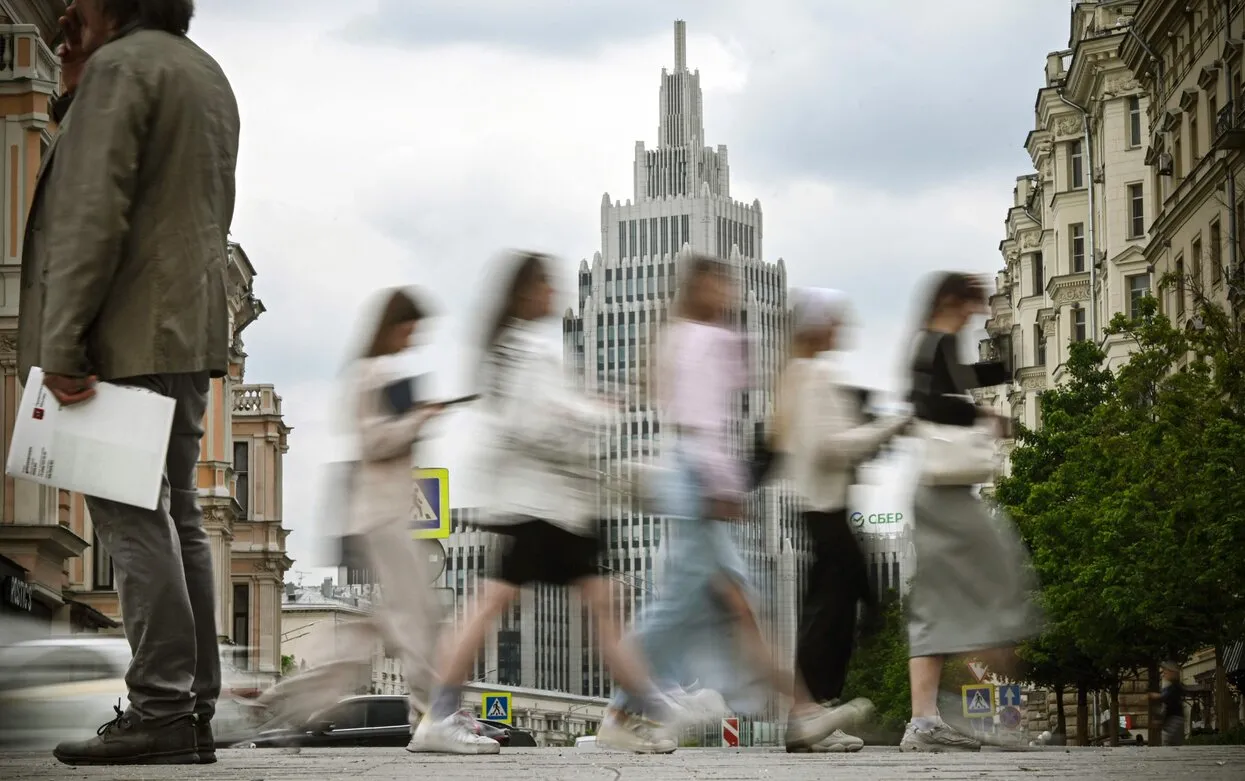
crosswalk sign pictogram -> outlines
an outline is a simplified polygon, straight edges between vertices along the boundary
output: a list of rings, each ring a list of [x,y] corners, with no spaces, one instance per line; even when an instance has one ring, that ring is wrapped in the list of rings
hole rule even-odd
[[[512,701],[510,693],[497,692],[499,693],[485,693],[482,698],[482,704],[483,718],[490,721],[495,721],[507,724],[512,724],[512,712],[511,707]]]
[[[451,518],[448,469],[440,468],[414,469],[414,485],[412,490],[411,525],[412,537],[418,539],[444,539],[450,537],[451,525]]]
[[[964,685],[962,689],[963,714],[965,718],[983,718],[994,717],[994,687],[990,685]]]

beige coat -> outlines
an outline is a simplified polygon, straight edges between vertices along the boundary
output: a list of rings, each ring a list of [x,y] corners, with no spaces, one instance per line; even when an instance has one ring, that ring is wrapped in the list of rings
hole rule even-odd
[[[136,30],[107,43],[91,56],[68,113],[45,156],[38,177],[23,244],[19,328],[19,369],[23,381],[32,365],[64,375],[98,374],[104,380],[147,374],[209,371],[218,376],[226,371],[229,336],[227,296],[228,238],[234,207],[239,114],[230,84],[216,62],[189,39],[151,30]]]
[[[781,427],[784,432],[780,445],[786,456],[784,460],[786,475],[791,478],[805,510],[828,512],[845,509],[854,469],[876,456],[881,448],[910,422],[911,415],[889,416],[867,423],[860,416],[858,405],[840,381],[834,366],[824,359],[795,359],[791,364],[785,378],[780,405],[785,421]]]
[[[358,460],[350,492],[350,508],[345,534],[363,534],[390,525],[409,526],[413,517],[413,501],[414,481],[413,448],[420,438],[428,413],[417,409],[396,416],[385,407],[384,387],[402,377],[387,367],[385,358],[365,358],[357,361],[352,370],[354,417],[357,436]]]

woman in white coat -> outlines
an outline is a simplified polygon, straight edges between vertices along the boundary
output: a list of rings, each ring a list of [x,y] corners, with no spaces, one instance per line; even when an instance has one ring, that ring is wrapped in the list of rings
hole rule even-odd
[[[485,472],[489,475],[492,497],[481,525],[507,538],[499,567],[487,584],[473,614],[466,619],[441,660],[439,686],[431,708],[416,730],[411,750],[441,753],[478,754],[499,752],[498,742],[476,735],[467,720],[459,714],[462,684],[491,623],[518,597],[521,587],[534,583],[579,587],[595,618],[603,652],[614,676],[668,714],[677,707],[670,697],[656,690],[637,655],[621,653],[616,618],[610,610],[609,580],[602,576],[598,562],[600,547],[595,473],[589,468],[588,448],[598,425],[609,420],[611,408],[578,392],[567,381],[557,347],[545,334],[543,322],[555,313],[548,256],[523,252],[516,257],[497,314],[485,336],[483,398],[480,406],[491,440]],[[673,752],[675,745],[647,729],[629,733],[626,749],[644,753]]]

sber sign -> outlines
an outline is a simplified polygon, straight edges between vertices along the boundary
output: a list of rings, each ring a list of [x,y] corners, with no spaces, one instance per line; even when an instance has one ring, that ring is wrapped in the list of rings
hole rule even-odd
[[[858,529],[866,527],[891,526],[903,524],[904,514],[900,512],[882,513],[872,513],[868,514],[856,512],[850,515],[849,519],[853,526]]]

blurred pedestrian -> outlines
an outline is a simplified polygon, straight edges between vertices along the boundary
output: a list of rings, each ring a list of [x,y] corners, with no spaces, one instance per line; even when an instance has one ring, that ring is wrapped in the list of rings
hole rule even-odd
[[[420,723],[408,750],[460,754],[498,753],[499,743],[475,733],[473,716],[460,711],[462,684],[492,622],[518,597],[521,588],[529,584],[572,585],[579,588],[594,617],[605,659],[616,679],[661,708],[669,703],[654,687],[637,657],[623,652],[618,641],[617,619],[610,609],[609,583],[599,569],[600,546],[595,472],[589,468],[588,448],[598,426],[609,419],[610,407],[575,391],[565,376],[557,346],[544,334],[545,321],[555,314],[551,258],[537,253],[519,253],[514,259],[497,311],[488,324],[483,346],[483,399],[480,410],[485,416],[488,441],[485,472],[490,476],[492,495],[483,525],[506,539],[499,568],[485,584],[482,597],[447,647],[440,664],[440,683],[430,711]],[[663,743],[638,730],[625,745],[630,750],[647,753],[663,749]]]
[[[763,707],[767,694],[775,692],[795,699],[787,729],[789,743],[802,747],[812,746],[863,715],[855,703],[829,710],[812,701],[799,680],[776,664],[772,648],[765,642],[752,601],[752,590],[745,563],[733,539],[730,522],[742,519],[747,477],[744,465],[732,455],[730,424],[734,399],[747,383],[744,340],[726,325],[726,316],[737,297],[728,265],[704,255],[686,258],[675,320],[665,332],[659,379],[668,468],[656,473],[660,506],[653,510],[672,519],[664,554],[667,558],[659,599],[647,605],[633,634],[655,677],[666,688],[678,691],[691,714],[716,711],[753,712]],[[602,726],[597,740],[605,746],[624,748],[626,733],[646,729],[646,703],[623,683]]]
[[[410,407],[395,408],[393,387],[411,382],[393,366],[393,358],[408,349],[429,315],[424,305],[403,289],[386,293],[377,322],[362,352],[349,368],[349,398],[357,455],[345,487],[348,511],[342,538],[380,590],[372,617],[347,626],[346,639],[338,643],[336,658],[289,678],[266,692],[259,701],[267,709],[267,724],[288,723],[301,724],[317,712],[370,682],[372,652],[378,641],[402,663],[402,671],[409,693],[412,731],[430,705],[435,647],[440,628],[440,608],[432,589],[427,555],[411,537],[412,494],[416,487],[412,459],[413,450],[427,435],[427,426],[445,410],[442,405],[414,400]]]
[[[1181,666],[1174,662],[1163,662],[1162,669],[1163,686],[1161,692],[1151,692],[1150,698],[1159,702],[1162,708],[1162,738],[1164,746],[1182,746],[1185,741],[1185,720],[1183,699],[1185,691],[1181,678]]]
[[[1030,600],[1035,585],[1020,539],[1009,519],[994,514],[974,493],[974,486],[991,480],[996,463],[996,438],[1006,431],[1007,419],[974,403],[969,391],[1006,382],[1002,363],[990,362],[965,365],[959,359],[958,337],[973,317],[986,314],[987,293],[984,282],[962,273],[941,274],[926,305],[911,367],[912,401],[917,420],[913,429],[924,441],[925,450],[914,500],[913,537],[916,564],[907,602],[912,716],[901,743],[902,750],[935,752],[980,749],[980,742],[943,721],[936,702],[945,657],[973,654],[1002,674],[1015,671],[1014,644],[1039,632],[1039,614]]]
[[[859,605],[876,601],[868,576],[866,562],[848,518],[848,494],[858,467],[874,457],[897,434],[909,424],[911,416],[889,416],[869,422],[861,412],[858,391],[843,384],[829,354],[842,348],[842,336],[849,312],[844,294],[826,289],[797,290],[793,311],[791,357],[781,379],[775,430],[775,450],[783,453],[782,461],[803,506],[802,518],[814,551],[803,603],[796,650],[797,668],[813,700],[828,705],[840,700],[855,642]],[[861,750],[865,742],[838,729],[824,740],[807,747],[788,741],[788,751],[840,752]]]
[[[55,757],[70,764],[194,763],[215,761],[211,724],[221,686],[213,562],[197,499],[196,469],[210,380],[227,374],[229,349],[228,236],[233,213],[239,117],[230,83],[215,61],[186,37],[193,13],[192,0],[76,0],[64,23],[67,89],[74,95],[37,175],[23,246],[19,328],[19,378],[25,383],[33,366],[43,369],[46,388],[64,405],[89,402],[97,380],[149,389],[176,401],[160,505],[153,511],[87,496],[95,532],[114,563],[122,617],[134,657],[126,676],[130,704],[90,740],[61,743]]]

